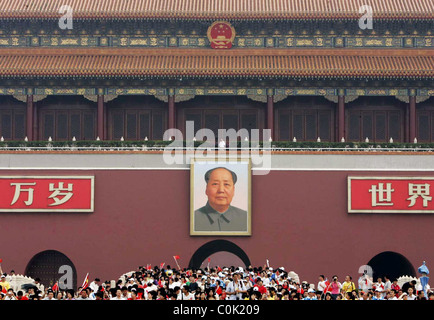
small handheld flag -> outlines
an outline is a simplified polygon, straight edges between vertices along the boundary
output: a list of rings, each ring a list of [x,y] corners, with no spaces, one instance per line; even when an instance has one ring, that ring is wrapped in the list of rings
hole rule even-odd
[[[180,267],[177,260],[181,259],[180,258],[180,256],[178,255],[177,255],[173,256],[173,257],[178,267],[179,270],[180,268]]]
[[[81,291],[85,289],[89,286],[89,274],[88,272],[83,282]]]

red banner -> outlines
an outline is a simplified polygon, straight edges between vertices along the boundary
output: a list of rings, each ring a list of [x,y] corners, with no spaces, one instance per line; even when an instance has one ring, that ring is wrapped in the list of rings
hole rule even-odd
[[[433,199],[434,187],[434,177],[348,177],[348,213],[434,213],[434,203]]]
[[[94,176],[0,176],[0,212],[18,211],[23,212],[93,212],[94,206]]]

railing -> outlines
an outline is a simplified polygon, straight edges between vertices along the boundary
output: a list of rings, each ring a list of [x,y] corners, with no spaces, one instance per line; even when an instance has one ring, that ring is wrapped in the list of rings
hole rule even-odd
[[[59,141],[33,141],[29,142],[17,141],[2,141],[0,144],[0,151],[109,151],[185,151],[206,150],[210,151],[245,152],[257,151],[272,152],[295,152],[299,151],[332,152],[345,152],[345,151],[358,152],[434,152],[434,143],[369,143],[365,142],[361,143],[351,142],[286,142],[281,141],[271,142],[253,142],[242,143],[238,142],[235,147],[231,145],[223,147],[208,143],[196,141],[188,143],[184,141],[179,141],[176,145],[169,141],[79,141],[75,142]]]
[[[289,148],[272,146],[268,148],[266,147],[232,148],[217,148],[195,147],[177,147],[157,146],[118,146],[114,147],[110,146],[89,146],[85,147],[69,146],[40,146],[36,147],[16,146],[12,147],[6,146],[0,146],[0,151],[27,151],[29,152],[38,151],[105,151],[109,152],[116,151],[134,151],[139,152],[152,151],[156,151],[160,152],[165,151],[210,151],[219,152],[223,151],[230,152],[249,152],[253,151],[258,152],[271,152],[275,153],[282,152],[299,152],[303,151],[312,152],[370,152],[426,152],[430,153],[434,152],[434,148],[425,148],[421,147],[407,148],[384,148],[380,147],[370,148],[364,148],[360,147],[356,148],[352,147],[335,148],[327,147],[293,147]]]

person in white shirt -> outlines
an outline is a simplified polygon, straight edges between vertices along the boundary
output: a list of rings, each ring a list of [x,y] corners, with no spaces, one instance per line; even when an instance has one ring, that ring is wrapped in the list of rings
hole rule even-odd
[[[129,295],[128,288],[125,286],[124,285],[121,289],[122,295],[125,299],[125,300],[129,300],[127,299],[130,298],[130,293]]]
[[[320,275],[319,277],[319,281],[317,287],[317,291],[321,292],[321,295],[327,287],[325,279],[325,276],[324,275]]]
[[[372,279],[368,274],[364,273],[358,280],[358,286],[360,291],[366,292],[372,289],[373,284],[373,280]]]
[[[14,289],[9,289],[7,292],[7,293],[3,300],[17,300],[17,299],[13,290]]]
[[[45,300],[56,300],[54,297],[54,292],[50,290],[50,291],[47,292],[47,296],[44,298],[42,299]]]
[[[149,292],[154,291],[156,292],[158,289],[158,287],[153,283],[149,282],[147,285],[147,286],[144,290],[145,298],[149,298],[148,297]]]
[[[386,276],[384,276],[384,281],[385,279],[384,286],[384,291],[387,292],[390,290],[391,290],[392,283],[391,283],[390,279]]]
[[[386,298],[388,300],[398,300],[398,298],[396,296],[394,291],[393,290],[389,290],[387,293]]]
[[[126,298],[122,296],[122,292],[121,289],[118,288],[116,291],[116,295],[115,296],[110,298],[110,300],[127,300]]]
[[[44,292],[45,292],[45,289],[43,284],[41,283],[40,282],[40,278],[35,278],[34,283],[34,284],[37,288],[39,291]]]
[[[135,284],[135,280],[133,278],[129,278],[125,285],[124,286],[128,288],[134,285]]]
[[[308,296],[302,299],[303,300],[318,300],[317,296],[316,298],[315,290],[311,288],[309,289],[308,290]]]
[[[100,285],[99,286],[100,279],[97,278],[89,284],[89,287],[92,289],[93,293],[97,293]]]
[[[414,295],[414,293],[413,288],[409,288],[408,291],[407,300],[416,300],[416,295]]]
[[[176,296],[176,300],[182,300],[182,292],[180,287],[178,286],[174,288],[174,293]]]
[[[247,290],[244,284],[241,280],[240,277],[241,277],[240,273],[236,272],[238,273],[234,273],[233,277],[233,281],[229,282],[229,283],[226,288],[226,293],[228,297],[227,300],[243,300],[242,294],[247,292]]]
[[[181,300],[195,300],[195,298],[194,294],[190,292],[188,286],[185,285],[182,287]]]
[[[88,293],[89,292],[85,289],[81,291],[80,294],[80,296],[75,300],[93,300],[89,297]]]
[[[182,285],[178,278],[175,278],[173,282],[174,283],[169,284],[169,289],[175,289],[173,288],[177,287],[181,288]]]
[[[376,289],[380,289],[381,295],[382,298],[384,299],[386,295],[385,288],[384,290],[384,285],[385,285],[383,281],[382,283],[382,278],[380,277],[378,278],[376,283],[374,283],[374,285]]]
[[[270,279],[270,275],[268,273],[266,276],[262,278],[263,284],[263,285],[267,287],[270,286],[270,281],[271,283]]]

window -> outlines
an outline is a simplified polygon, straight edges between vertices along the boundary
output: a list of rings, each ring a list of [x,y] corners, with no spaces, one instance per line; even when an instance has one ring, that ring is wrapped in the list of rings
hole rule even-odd
[[[0,128],[1,136],[6,140],[20,140],[24,139],[25,135],[26,121],[26,116],[24,111],[12,110],[8,110],[0,109]]]
[[[392,137],[394,142],[402,141],[403,137],[403,113],[399,111],[381,110],[348,110],[347,121],[347,137],[348,141],[365,141],[366,137],[371,142],[388,142]]]
[[[109,135],[110,139],[118,140],[122,137],[128,140],[142,140],[146,138],[150,140],[162,140],[166,125],[166,113],[161,110],[156,110],[148,109],[150,110],[130,109],[113,109],[110,113],[110,130]]]
[[[310,108],[302,109],[282,109],[284,108],[278,110],[278,124],[279,140],[291,140],[295,137],[299,141],[315,141],[319,138],[323,141],[331,141],[333,136],[332,132],[333,124],[332,125],[333,114],[333,110],[309,109]]]
[[[50,137],[54,140],[71,140],[75,137],[76,140],[96,140],[96,111],[74,110],[66,110],[60,109],[41,110],[41,119],[40,132],[42,140],[46,140]]]

